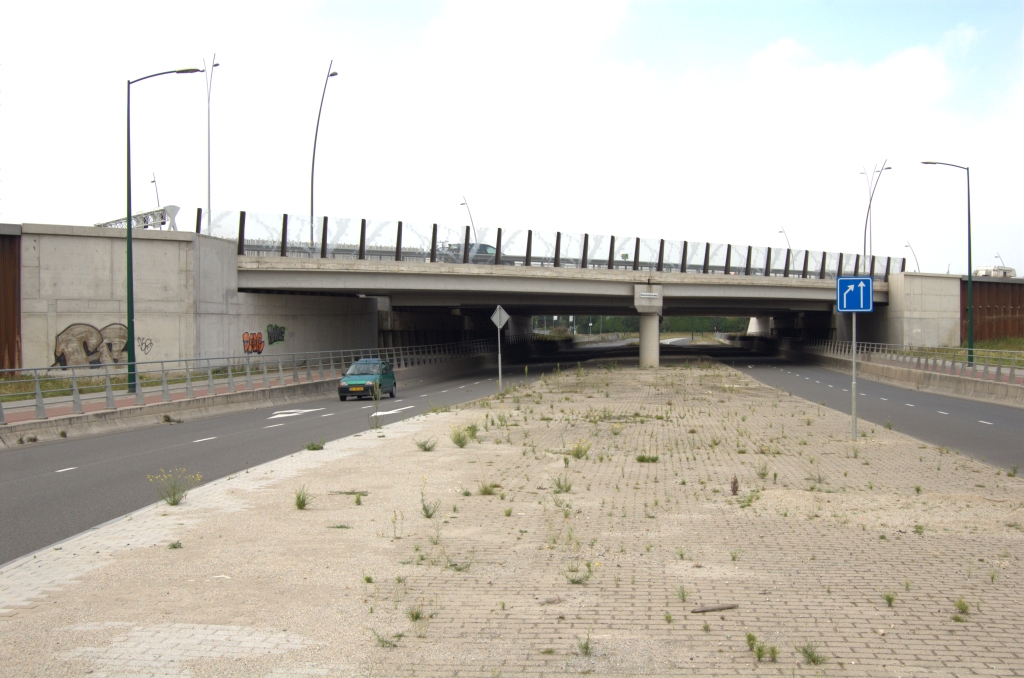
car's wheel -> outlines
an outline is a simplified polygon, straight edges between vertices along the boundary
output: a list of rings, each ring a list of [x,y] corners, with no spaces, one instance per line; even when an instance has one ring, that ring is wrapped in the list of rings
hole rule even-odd
[[[391,389],[389,392],[389,397],[391,398],[395,398],[396,396],[397,386],[397,382],[394,382]]]
[[[348,397],[348,396],[339,394],[339,398],[341,402],[347,401]]]

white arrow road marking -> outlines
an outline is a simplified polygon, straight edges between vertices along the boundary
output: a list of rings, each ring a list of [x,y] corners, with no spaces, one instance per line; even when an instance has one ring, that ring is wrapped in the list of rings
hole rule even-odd
[[[77,469],[79,467],[71,467],[67,468],[55,471],[57,473],[62,473],[68,471]]]
[[[407,407],[399,408],[394,410],[383,412],[378,412],[376,416],[381,416],[393,414],[400,412],[404,410],[411,409],[416,406],[405,406]]]
[[[195,443],[203,442],[216,439],[216,437],[208,437],[210,438],[206,438],[195,440],[192,442]]]
[[[988,425],[995,425],[991,422],[988,422],[983,420],[979,420],[979,424],[980,423]]]
[[[317,408],[313,409],[305,409],[285,410],[274,412],[272,416],[267,418],[268,420],[280,418],[298,416],[307,413],[324,410],[326,408]]]

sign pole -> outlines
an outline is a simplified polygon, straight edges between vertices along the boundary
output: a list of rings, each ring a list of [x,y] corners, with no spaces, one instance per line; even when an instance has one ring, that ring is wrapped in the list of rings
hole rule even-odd
[[[503,391],[502,376],[502,371],[501,348],[501,329],[499,326],[497,330],[498,336],[498,365],[499,387],[499,392]]]
[[[855,442],[857,438],[857,413],[856,409],[857,399],[857,383],[856,376],[857,354],[857,337],[856,333],[857,327],[857,312],[851,313],[852,319],[852,380],[851,384],[852,398],[852,405],[851,409],[852,417],[852,436]]]
[[[509,318],[508,314],[499,304],[490,318],[495,325],[498,332],[498,371],[499,393],[503,390],[502,368],[501,357],[501,330]]]

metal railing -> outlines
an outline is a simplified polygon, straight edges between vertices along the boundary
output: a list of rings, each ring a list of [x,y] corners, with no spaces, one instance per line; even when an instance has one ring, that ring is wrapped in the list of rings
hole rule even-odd
[[[117,363],[0,370],[0,425],[65,415],[116,409],[159,402],[167,402],[335,379],[339,379],[352,363],[362,358],[385,358],[397,369],[429,365],[496,351],[496,339],[454,343],[390,348],[373,348],[266,355],[254,354],[226,357],[135,362],[138,388],[131,392],[128,386],[127,363]],[[502,339],[504,345],[523,343],[530,335],[518,335]]]
[[[889,365],[943,374],[950,376],[999,382],[1014,385],[1024,383],[1024,352],[982,349],[917,347],[911,346],[864,342],[857,342],[857,361]],[[804,343],[803,349],[808,352],[831,357],[851,358],[851,342],[827,341]]]

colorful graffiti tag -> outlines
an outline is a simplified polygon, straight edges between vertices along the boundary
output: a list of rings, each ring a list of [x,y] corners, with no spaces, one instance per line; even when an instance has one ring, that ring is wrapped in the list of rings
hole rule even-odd
[[[69,326],[56,335],[54,353],[55,360],[54,365],[67,366],[111,364],[127,362],[126,344],[127,340],[127,329],[125,325],[116,323],[97,329],[90,324],[77,323]]]
[[[281,342],[285,341],[286,327],[271,324],[267,326],[267,342],[272,345]]]
[[[242,335],[243,349],[246,354],[261,354],[264,349],[265,345],[262,332],[256,332],[252,333],[248,332],[244,332]]]

